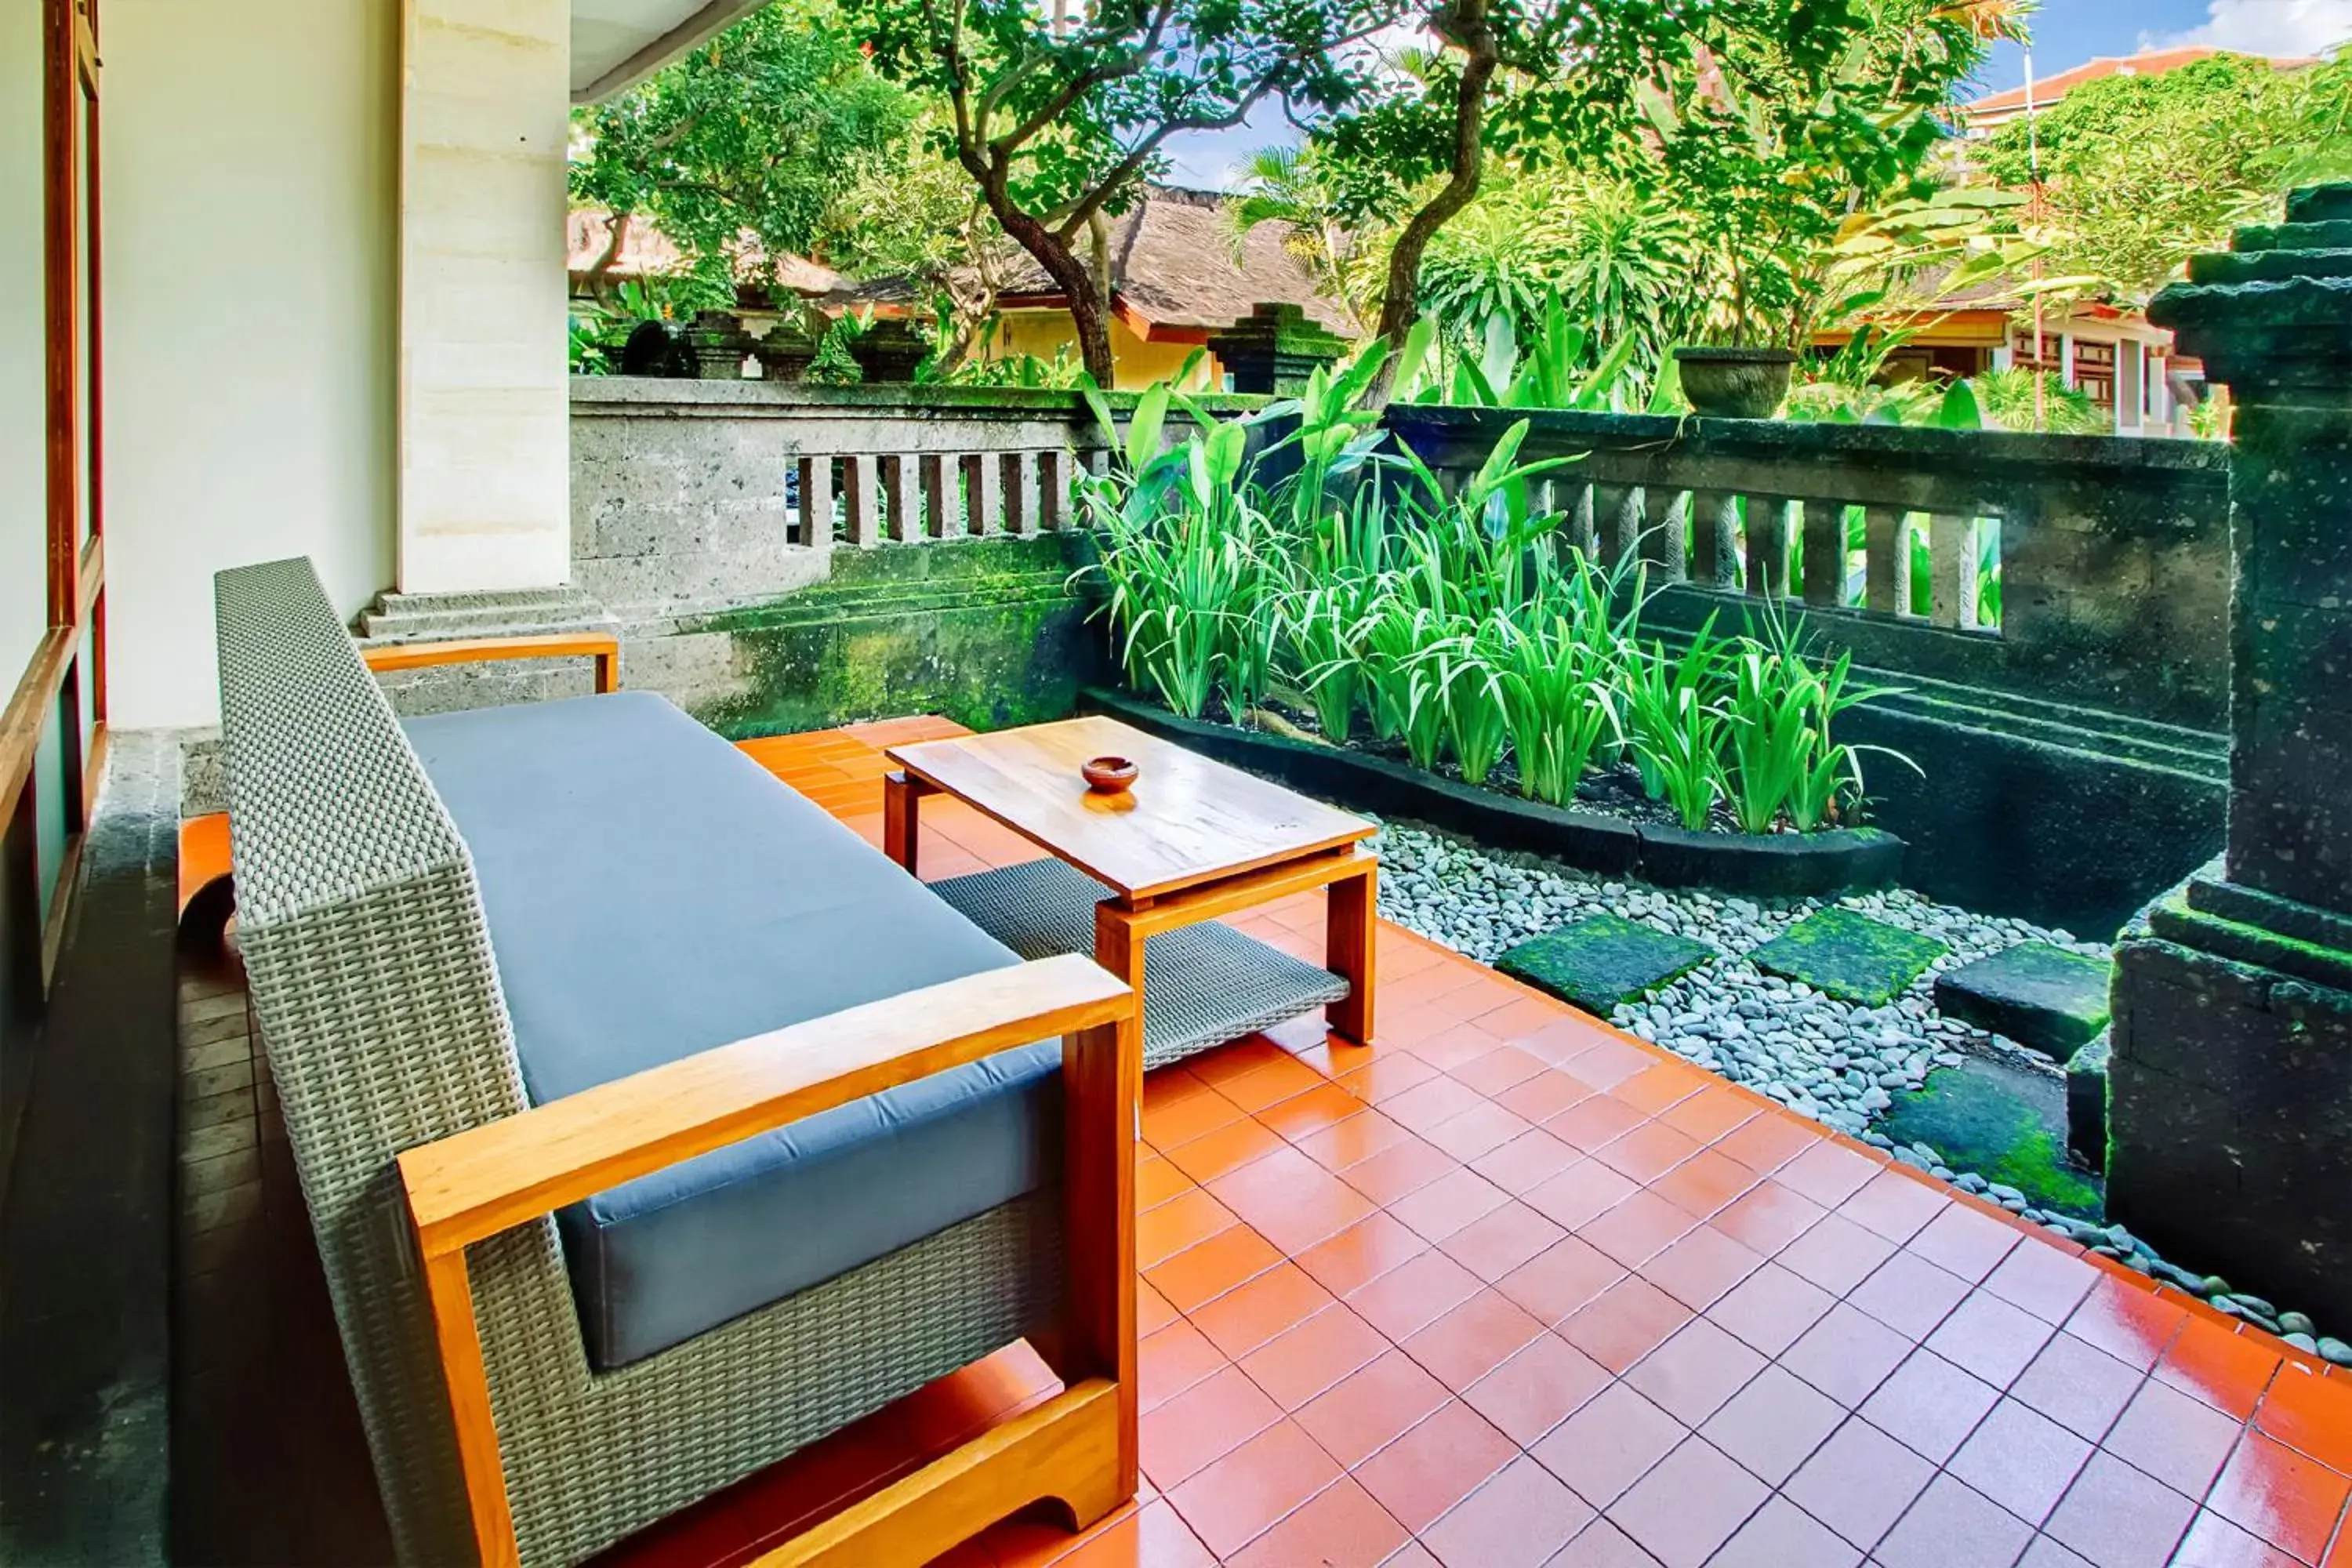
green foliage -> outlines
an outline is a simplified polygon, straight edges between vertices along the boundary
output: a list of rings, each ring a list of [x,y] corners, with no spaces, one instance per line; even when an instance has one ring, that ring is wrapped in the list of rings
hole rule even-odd
[[[1924,198],[1926,162],[1946,134],[1936,116],[1984,55],[1986,44],[1961,7],[1928,0],[1881,0],[1802,7],[1811,26],[1746,26],[1722,28],[1706,68],[1637,86],[1634,94],[1652,135],[1633,147],[1655,151],[1644,176],[1683,205],[1709,243],[1701,285],[1722,290],[1713,331],[1734,343],[1803,349],[1822,315],[1837,306],[1839,247],[1855,216],[1906,198]]]
[[[1677,654],[1640,637],[1645,569],[1630,560],[1611,570],[1565,545],[1544,496],[1559,461],[1521,461],[1527,422],[1508,428],[1476,472],[1449,487],[1408,450],[1386,451],[1353,396],[1386,366],[1377,342],[1354,359],[1317,374],[1301,397],[1224,419],[1160,385],[1124,413],[1087,387],[1096,421],[1116,439],[1109,474],[1082,477],[1079,492],[1102,543],[1093,576],[1129,681],[1191,717],[1223,709],[1244,723],[1270,690],[1310,710],[1326,738],[1346,743],[1360,722],[1422,768],[1453,767],[1470,784],[1487,784],[1508,759],[1527,796],[1564,805],[1594,766],[1613,766],[1629,745],[1648,792],[1697,828],[1729,790],[1747,831],[1811,830],[1854,816],[1863,786],[1853,748],[1832,738],[1835,715],[1878,692],[1849,689],[1845,664],[1817,669],[1778,618],[1738,639],[1717,637],[1712,620]],[[1430,333],[1416,328],[1403,359],[1425,350]],[[1264,427],[1277,419],[1297,426],[1269,441]]]
[[[1099,234],[1096,223],[1124,211],[1164,159],[1162,146],[1172,134],[1235,125],[1273,95],[1306,108],[1336,104],[1353,95],[1368,69],[1360,51],[1348,47],[1385,16],[1351,0],[1158,0],[1153,5],[1040,6],[1024,0],[967,0],[950,7],[926,0],[846,0],[878,71],[947,105],[935,143],[961,167],[996,222],[1038,262],[1069,300],[1085,365],[1099,384],[1109,383],[1108,279],[1079,258],[1081,241]]]
[[[849,347],[867,325],[866,319],[845,315],[835,321],[820,338],[817,349],[803,374],[809,383],[826,385],[850,385],[863,382],[865,371]]]
[[[1430,646],[1423,654],[1444,714],[1447,738],[1465,781],[1482,786],[1502,757],[1509,738],[1500,679],[1479,633],[1457,634]]]
[[[1275,224],[1282,226],[1284,248],[1306,268],[1328,295],[1347,301],[1360,321],[1368,317],[1367,302],[1360,287],[1356,239],[1334,199],[1318,152],[1312,147],[1273,146],[1254,152],[1240,172],[1243,191],[1227,202],[1225,211],[1237,259],[1249,235],[1263,225]]]
[[[927,359],[917,368],[916,382],[926,384],[1057,390],[1076,390],[1086,374],[1066,343],[1057,346],[1054,358],[1049,361],[1031,353],[1000,357],[969,357],[942,374],[936,357]]]
[[[2041,396],[2037,410],[2034,373],[2011,369],[1983,374],[1972,379],[1971,384],[1986,425],[2011,431],[2039,431],[2061,435],[2114,435],[2114,418],[2082,390],[2065,386],[2055,372],[2041,373]]]
[[[1505,315],[1487,316],[1475,357],[1458,347],[1438,355],[1433,370],[1450,362],[1450,374],[1433,374],[1407,395],[1410,400],[1476,406],[1621,413],[1638,406],[1644,392],[1632,367],[1644,340],[1633,334],[1619,335],[1612,350],[1594,355],[1587,328],[1570,321],[1566,302],[1555,293],[1537,310],[1532,326],[1522,330]],[[1654,412],[1665,383],[1653,383],[1648,395]],[[1437,316],[1423,317],[1423,324],[1435,324]]]
[[[1832,739],[1835,718],[1859,703],[1896,693],[1894,688],[1858,688],[1851,685],[1851,653],[1841,654],[1824,671],[1806,656],[1798,626],[1768,606],[1760,634],[1753,626],[1732,659],[1734,679],[1723,704],[1733,743],[1727,776],[1733,813],[1747,832],[1767,831],[1782,812],[1800,833],[1834,823],[1864,796],[1861,752],[1881,749],[1853,746]],[[1917,769],[1897,752],[1885,754]]]
[[[596,302],[575,300],[568,315],[568,359],[571,374],[603,375],[617,373],[622,347],[631,329],[645,321],[669,321],[678,310],[677,293],[693,294],[691,284],[677,289],[668,280],[630,279]]]
[[[2057,268],[2102,280],[2098,291],[2135,308],[2180,274],[2189,256],[2226,248],[2232,229],[2249,222],[2275,221],[2280,196],[2294,185],[2352,176],[2352,58],[2287,72],[2254,57],[2223,54],[2156,75],[2120,75],[2086,83],[2039,115],[2031,130],[2022,118],[2004,127],[1982,152],[1987,173],[2020,190],[2033,184],[2037,163],[2043,184],[2043,221],[2053,236]]]
[[[574,309],[568,316],[567,328],[568,343],[567,362],[570,374],[576,375],[604,375],[613,374],[613,361],[602,340],[608,324],[601,314]]]
[[[824,230],[828,212],[873,157],[899,148],[916,118],[915,100],[869,68],[857,38],[827,0],[775,0],[613,100],[574,111],[575,156],[570,174],[572,198],[624,215],[646,214],[684,251],[691,275],[720,300],[732,301],[737,280],[767,281],[778,258],[809,252]]]
[[[853,177],[827,210],[816,252],[824,262],[853,277],[906,279],[918,282],[929,296],[932,351],[917,378],[973,384],[973,350],[995,314],[997,298],[1021,255],[978,197],[965,171],[940,150],[945,118],[940,105],[929,103],[901,142],[855,159]],[[1074,384],[1066,378],[1049,384]]]
[[[1662,644],[1653,642],[1645,652],[1636,645],[1622,671],[1627,735],[1647,795],[1669,803],[1685,827],[1703,829],[1721,792],[1724,773],[1722,756],[1723,721],[1711,695],[1724,651],[1714,639],[1711,616],[1678,658],[1669,658]]]
[[[1578,613],[1556,616],[1548,623],[1496,622],[1490,642],[1491,666],[1525,795],[1554,805],[1566,805],[1602,749],[1622,744],[1618,697],[1612,683],[1617,666],[1616,628],[1610,625],[1609,587],[1597,569],[1579,573]],[[1599,586],[1597,601],[1588,591]]]

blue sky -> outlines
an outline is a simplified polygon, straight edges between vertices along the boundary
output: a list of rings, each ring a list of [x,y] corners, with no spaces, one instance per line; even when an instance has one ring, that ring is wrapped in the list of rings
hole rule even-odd
[[[2034,70],[2042,78],[2102,55],[2128,55],[2146,44],[2204,43],[2263,53],[2314,53],[2352,40],[2352,0],[2045,0],[2032,22]],[[1170,143],[1175,183],[1213,188],[1230,187],[1233,167],[1256,147],[1298,139],[1276,109],[1256,116],[1253,124],[1225,132],[1182,137]],[[2025,78],[2023,50],[2003,45],[1983,73],[1982,88],[1989,92],[2020,86]]]

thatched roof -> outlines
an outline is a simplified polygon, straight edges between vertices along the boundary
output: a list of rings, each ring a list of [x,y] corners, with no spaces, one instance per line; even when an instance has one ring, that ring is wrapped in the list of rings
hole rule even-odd
[[[1307,265],[1288,248],[1289,228],[1278,224],[1259,225],[1237,247],[1222,195],[1152,184],[1137,205],[1111,221],[1114,297],[1125,314],[1161,330],[1182,333],[1216,331],[1249,316],[1261,304],[1295,304],[1325,329],[1351,339],[1361,331],[1343,303],[1321,292]],[[907,308],[920,293],[908,279],[885,278],[855,282],[814,259],[786,255],[774,264],[775,281],[828,309]],[[684,256],[642,213],[634,218],[606,277],[638,278],[677,271]],[[611,214],[583,207],[569,214],[569,267],[575,278],[591,270],[610,242]],[[1006,308],[1063,308],[1061,293],[1026,253],[1017,255],[1000,298]],[[748,234],[739,268],[741,277],[767,281],[767,261]]]
[[[1133,208],[1112,220],[1110,234],[1115,299],[1156,328],[1214,331],[1249,316],[1258,304],[1295,304],[1325,329],[1352,338],[1361,331],[1343,303],[1322,292],[1306,264],[1286,247],[1290,235],[1284,225],[1267,224],[1254,228],[1238,247],[1220,194],[1154,184]],[[1007,280],[1001,300],[1006,306],[1060,306],[1061,293],[1039,267],[1024,255]]]

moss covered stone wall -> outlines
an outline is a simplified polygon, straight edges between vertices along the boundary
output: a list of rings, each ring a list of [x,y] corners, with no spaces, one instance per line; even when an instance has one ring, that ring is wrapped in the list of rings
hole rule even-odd
[[[1070,580],[1080,545],[1072,536],[1043,536],[835,551],[830,580],[758,605],[680,620],[665,635],[630,642],[626,663],[628,685],[662,691],[730,739],[793,732],[882,717],[932,711],[983,730],[1067,717],[1079,687],[1092,678],[1099,639]]]

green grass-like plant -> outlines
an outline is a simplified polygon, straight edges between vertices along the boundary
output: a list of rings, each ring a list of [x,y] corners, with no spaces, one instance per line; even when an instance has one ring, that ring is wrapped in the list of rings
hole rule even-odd
[[[1544,626],[1529,629],[1502,622],[1490,644],[1493,671],[1524,795],[1553,805],[1566,805],[1602,747],[1622,744],[1617,699],[1601,660],[1581,634],[1563,616]]]
[[[1483,786],[1502,757],[1510,738],[1498,678],[1478,637],[1459,636],[1429,647],[1423,655],[1444,715],[1445,735],[1465,780]]]
[[[1449,483],[1410,451],[1390,450],[1357,405],[1380,364],[1380,348],[1313,378],[1302,396],[1226,418],[1162,387],[1145,393],[1120,424],[1106,399],[1086,387],[1099,423],[1117,437],[1108,472],[1079,478],[1078,497],[1096,530],[1098,559],[1079,574],[1095,582],[1127,679],[1187,717],[1202,717],[1219,702],[1239,721],[1274,693],[1309,707],[1327,738],[1347,744],[1363,726],[1425,769],[1452,759],[1467,781],[1484,784],[1511,757],[1526,796],[1566,805],[1588,773],[1631,756],[1647,793],[1692,829],[1705,828],[1721,800],[1744,831],[1812,830],[1854,820],[1864,793],[1860,752],[1833,732],[1840,714],[1885,692],[1853,685],[1847,657],[1824,666],[1808,657],[1793,625],[1768,602],[1762,626],[1727,638],[1710,616],[1677,652],[1641,636],[1647,569],[1630,560],[1611,572],[1567,546],[1554,506],[1574,491],[1553,481],[1559,461],[1519,461],[1528,425],[1508,428],[1475,471]],[[1529,374],[1557,382],[1567,371],[1538,353]],[[1262,431],[1273,415],[1296,423]]]

